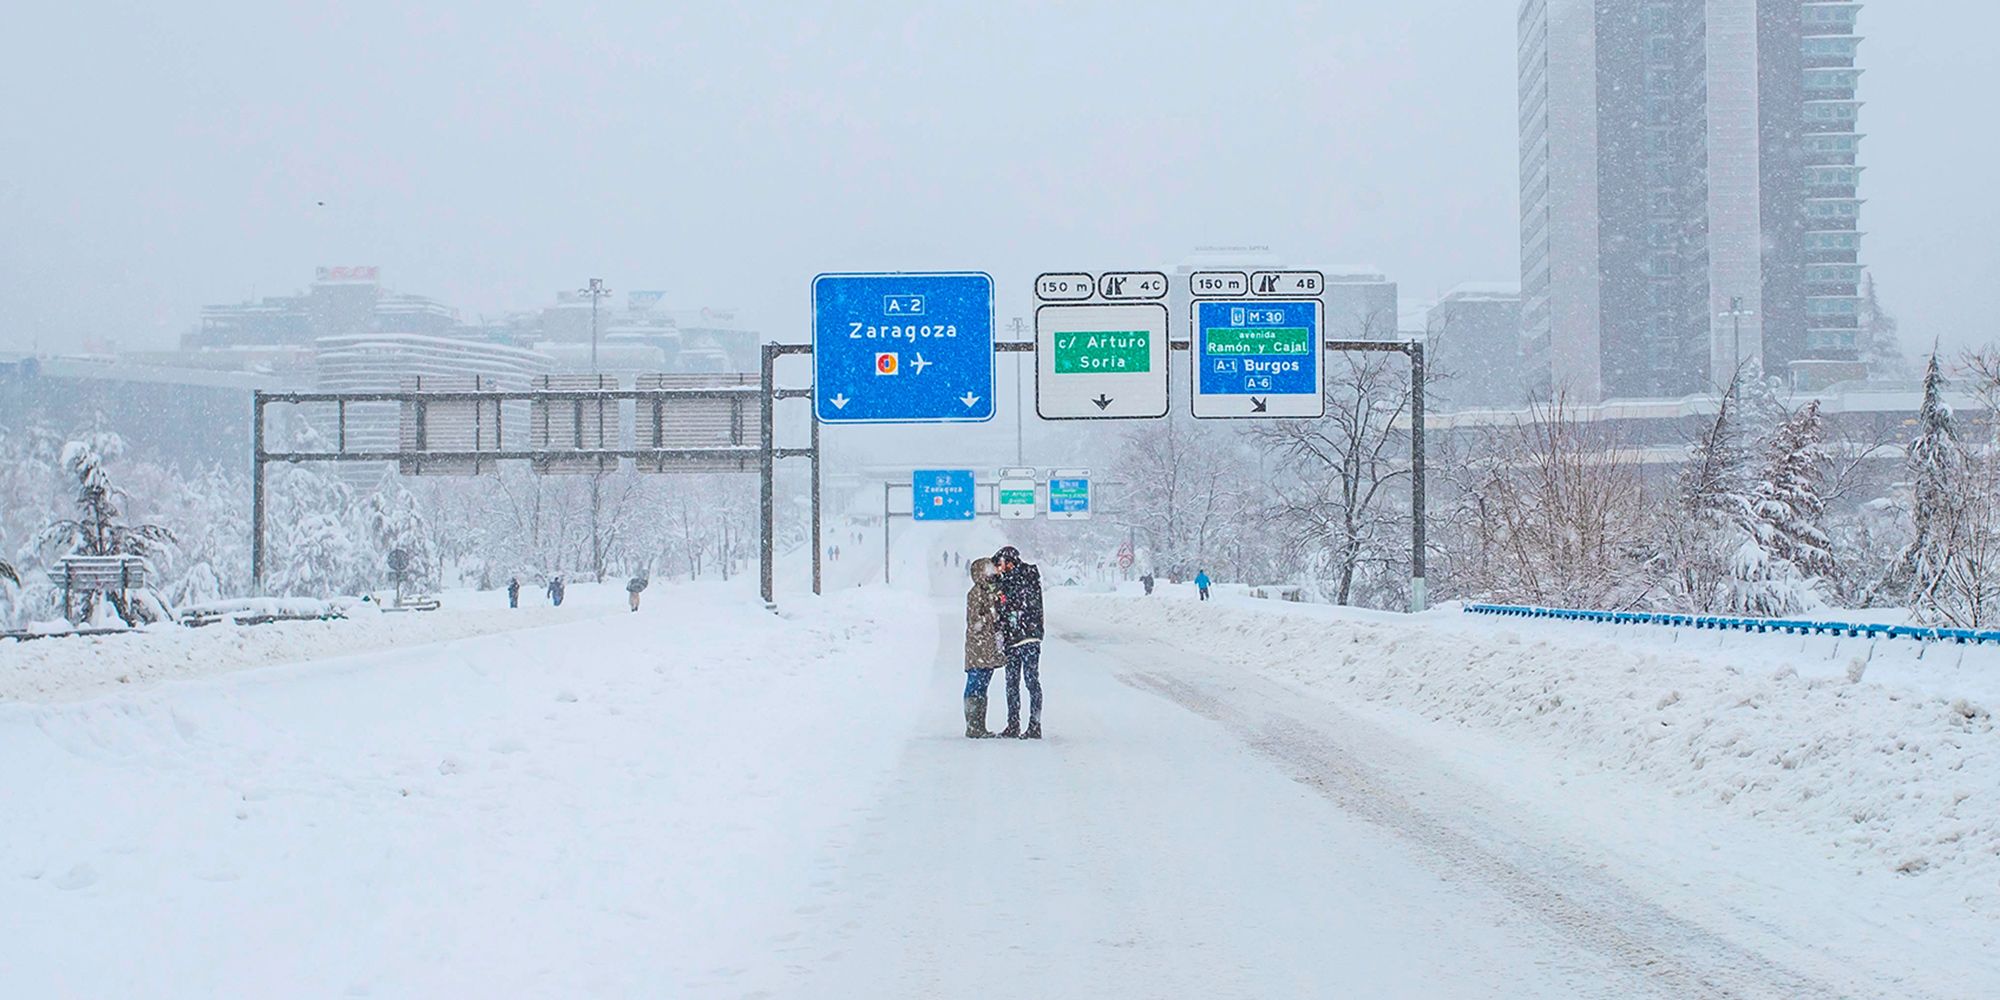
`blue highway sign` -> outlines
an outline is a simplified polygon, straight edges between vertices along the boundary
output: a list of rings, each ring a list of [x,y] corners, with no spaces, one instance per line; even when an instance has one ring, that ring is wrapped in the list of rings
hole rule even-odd
[[[1324,415],[1321,322],[1321,302],[1311,299],[1204,301],[1194,303],[1193,413],[1197,417],[1319,417]]]
[[[975,272],[823,274],[814,279],[813,293],[816,414],[825,423],[982,422],[994,417],[993,283],[990,275]]]
[[[1050,472],[1047,488],[1048,506],[1047,517],[1052,520],[1073,519],[1088,519],[1091,515],[1090,490],[1090,471],[1082,469],[1055,469]]]
[[[975,520],[975,486],[974,473],[970,470],[915,470],[912,474],[912,516],[914,520],[966,521]]]

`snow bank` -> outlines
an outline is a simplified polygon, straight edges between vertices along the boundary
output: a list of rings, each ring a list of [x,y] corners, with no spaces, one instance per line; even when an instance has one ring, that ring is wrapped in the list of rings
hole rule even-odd
[[[119,687],[216,674],[251,668],[556,624],[623,611],[621,587],[618,604],[586,598],[557,608],[524,599],[523,608],[506,609],[504,594],[464,592],[447,596],[446,608],[433,612],[382,613],[371,604],[341,602],[345,619],[276,622],[239,626],[227,621],[198,628],[161,623],[133,631],[101,635],[65,635],[22,642],[0,640],[0,701],[58,701],[94,696]],[[299,603],[274,600],[245,603],[248,608],[303,607]],[[657,588],[648,599],[666,600],[672,588]]]
[[[643,609],[536,629],[199,679],[55,705],[0,704],[0,782],[7,804],[0,873],[0,949],[6,996],[180,997],[185,996],[743,996],[790,957],[773,929],[794,926],[871,806],[911,732],[936,648],[934,619],[872,590],[770,612],[733,585],[654,586]],[[402,644],[455,629],[450,611],[288,627],[176,629],[174,648],[222,633],[256,645],[281,635],[292,650],[380,640]],[[504,608],[457,615],[467,627],[509,616]],[[517,612],[518,621],[555,618],[546,608]]]
[[[1640,776],[1697,801],[1804,832],[1834,856],[1861,867],[1968,880],[1967,895],[2000,906],[2000,753],[1990,709],[2000,702],[2000,649],[1784,636],[1474,618],[1443,609],[1415,617],[1237,599],[1194,606],[1176,589],[1153,599],[1075,595],[1064,599],[1070,613],[1124,628],[1275,678],[1331,700],[1363,700],[1408,710],[1440,723],[1483,730],[1551,750],[1572,762]]]

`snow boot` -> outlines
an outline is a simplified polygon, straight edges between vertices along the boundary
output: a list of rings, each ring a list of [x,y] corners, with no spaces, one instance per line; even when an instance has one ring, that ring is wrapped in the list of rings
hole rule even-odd
[[[1031,720],[1025,731],[1021,734],[1021,738],[1038,740],[1043,738],[1041,727],[1038,720]]]
[[[986,724],[987,699],[983,697],[970,697],[965,699],[966,737],[973,739],[991,738],[994,734],[987,729]]]
[[[1017,738],[1021,735],[1018,720],[1012,720],[1006,728],[995,735],[1001,738]]]

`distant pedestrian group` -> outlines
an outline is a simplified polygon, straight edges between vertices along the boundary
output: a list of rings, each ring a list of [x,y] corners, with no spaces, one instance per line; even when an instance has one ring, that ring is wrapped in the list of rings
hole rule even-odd
[[[1038,567],[1023,561],[1016,547],[1005,546],[989,558],[976,558],[969,563],[970,588],[966,600],[964,712],[967,738],[995,737],[1041,739],[1042,688],[1039,675],[1040,652],[1044,635],[1043,597]],[[996,734],[987,730],[988,691],[994,670],[1005,668],[1008,712],[1007,727]],[[1024,681],[1029,695],[1029,714],[1026,729],[1021,726],[1020,689]]]

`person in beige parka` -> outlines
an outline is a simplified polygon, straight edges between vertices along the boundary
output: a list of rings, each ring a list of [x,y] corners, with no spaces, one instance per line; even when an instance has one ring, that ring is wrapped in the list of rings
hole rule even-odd
[[[964,697],[967,738],[987,738],[993,735],[986,727],[987,694],[993,671],[1005,664],[1005,655],[1000,646],[998,604],[999,590],[995,571],[990,559],[982,558],[970,562],[969,569],[971,583],[966,600],[965,650],[964,666],[967,676]]]

